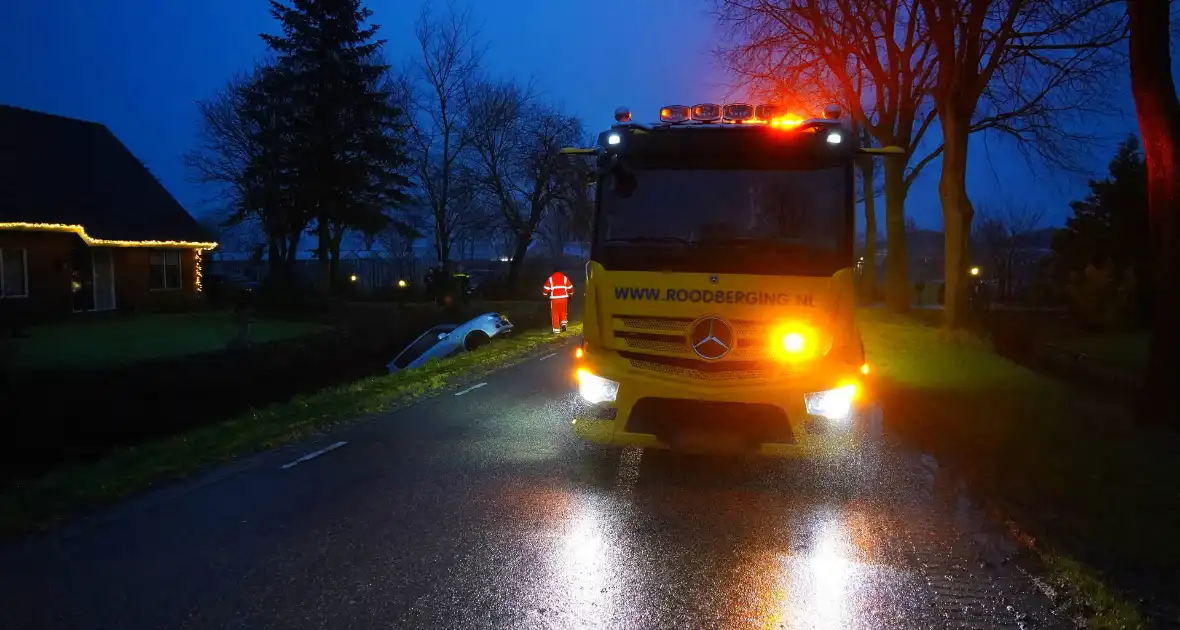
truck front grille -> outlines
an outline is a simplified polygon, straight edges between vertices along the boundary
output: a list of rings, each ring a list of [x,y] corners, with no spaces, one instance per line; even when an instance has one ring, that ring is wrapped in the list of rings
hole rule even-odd
[[[768,360],[736,360],[709,362],[696,358],[669,357],[624,351],[619,354],[627,360],[632,368],[683,378],[708,381],[728,381],[758,379],[789,376],[801,372],[806,366],[797,367]]]
[[[688,338],[693,319],[626,315],[615,315],[614,335],[626,350],[648,353],[657,353],[696,359]],[[746,359],[750,360],[767,358],[769,354],[768,338],[770,325],[762,322],[743,320],[730,321],[737,335],[737,344],[730,356],[734,359]]]

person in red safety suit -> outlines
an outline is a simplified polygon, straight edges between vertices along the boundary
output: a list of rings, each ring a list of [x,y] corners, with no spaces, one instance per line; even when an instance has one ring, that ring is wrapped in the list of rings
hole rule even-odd
[[[553,274],[548,277],[543,288],[544,295],[550,300],[551,320],[553,333],[558,333],[566,329],[568,322],[568,308],[569,298],[573,295],[574,287],[571,280],[559,270],[554,270]]]

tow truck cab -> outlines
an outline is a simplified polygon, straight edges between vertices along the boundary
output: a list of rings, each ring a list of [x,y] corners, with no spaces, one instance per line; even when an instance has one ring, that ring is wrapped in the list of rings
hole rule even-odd
[[[825,117],[808,119],[781,114],[770,106],[707,105],[663,107],[660,124],[634,125],[627,110],[616,111],[616,123],[590,152],[597,158],[594,228],[586,280],[583,339],[575,375],[579,401],[571,430],[581,439],[608,445],[701,450],[752,451],[775,454],[840,452],[859,442],[858,409],[865,403],[868,368],[854,316],[854,163],[859,150],[831,107]]]

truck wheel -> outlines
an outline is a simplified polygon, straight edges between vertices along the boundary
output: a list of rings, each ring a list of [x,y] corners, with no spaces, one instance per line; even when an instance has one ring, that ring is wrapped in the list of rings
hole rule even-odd
[[[473,351],[489,343],[491,338],[485,333],[481,331],[473,331],[464,338],[464,347],[468,352]]]

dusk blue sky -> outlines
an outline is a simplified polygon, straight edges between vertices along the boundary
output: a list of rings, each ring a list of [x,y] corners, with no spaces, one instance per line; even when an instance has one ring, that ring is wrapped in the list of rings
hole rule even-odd
[[[0,84],[0,103],[105,123],[193,214],[200,215],[209,192],[188,181],[181,154],[195,144],[196,116],[194,101],[212,95],[226,79],[266,51],[258,33],[278,31],[264,0],[201,0],[194,2],[147,0],[34,0],[11,2],[0,28],[0,58],[7,60]],[[638,120],[654,119],[662,104],[702,102],[724,97],[727,78],[714,66],[710,52],[718,40],[718,30],[708,11],[710,0],[601,0],[592,3],[555,0],[474,0],[474,21],[488,50],[484,61],[490,74],[534,78],[546,97],[578,115],[592,132],[610,125],[613,109],[622,103],[632,107]],[[1016,200],[1045,208],[1047,221],[1060,223],[1068,213],[1068,201],[1085,194],[1085,176],[1033,169],[1002,140],[975,136],[968,185],[976,205]],[[369,5],[395,65],[415,52],[411,28],[420,6],[416,1],[370,0]],[[1102,174],[1119,138],[1134,130],[1128,76],[1111,82],[1111,89],[1127,109],[1124,118],[1094,123],[1111,139],[1087,158],[1095,174]],[[912,191],[907,210],[922,227],[941,227],[937,196],[938,163],[931,163]]]

